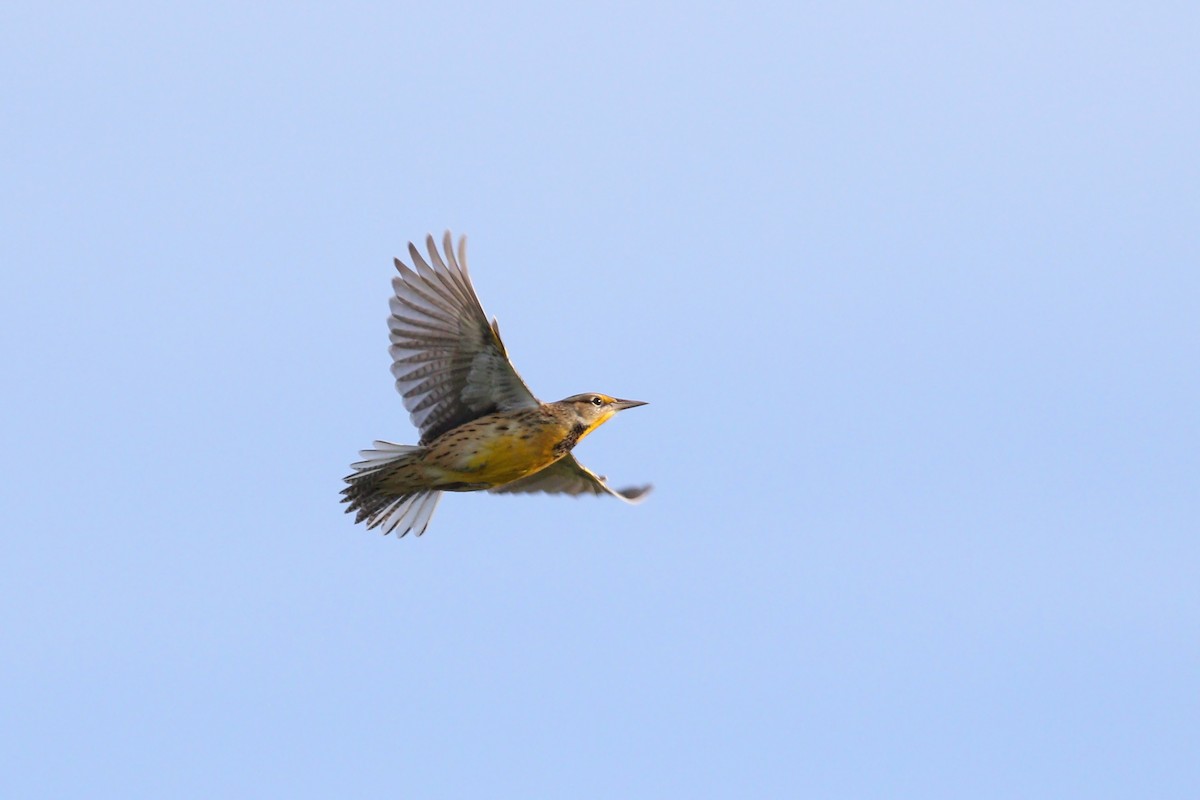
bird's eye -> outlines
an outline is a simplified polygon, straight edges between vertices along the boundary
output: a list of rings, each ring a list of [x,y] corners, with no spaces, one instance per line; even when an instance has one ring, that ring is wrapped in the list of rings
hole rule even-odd
[[[591,403],[598,407],[603,405],[603,401],[600,397],[596,396],[591,398]]]

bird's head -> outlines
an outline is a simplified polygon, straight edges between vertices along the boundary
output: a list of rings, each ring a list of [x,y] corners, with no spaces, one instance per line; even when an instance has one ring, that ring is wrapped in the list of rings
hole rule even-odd
[[[625,400],[599,393],[586,393],[572,396],[559,401],[558,405],[565,407],[574,415],[578,423],[583,425],[586,431],[590,431],[602,424],[619,411],[630,408],[645,405],[644,401]]]

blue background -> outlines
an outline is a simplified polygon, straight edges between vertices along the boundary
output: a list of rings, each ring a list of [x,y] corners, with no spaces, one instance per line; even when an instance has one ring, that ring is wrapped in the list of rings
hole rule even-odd
[[[1200,16],[1189,3],[929,4],[8,4],[0,14],[4,412],[0,419],[5,532],[0,539],[0,794],[6,797],[631,797],[1194,798],[1200,795],[1200,226]],[[415,439],[388,372],[385,319],[392,260],[410,240],[448,228],[468,234],[474,283],[524,377],[544,400],[594,390],[651,401],[592,435],[576,454],[619,486],[652,480],[656,491],[638,508],[596,499],[448,496],[425,537],[398,540],[354,527],[337,499],[349,463],[373,438]]]

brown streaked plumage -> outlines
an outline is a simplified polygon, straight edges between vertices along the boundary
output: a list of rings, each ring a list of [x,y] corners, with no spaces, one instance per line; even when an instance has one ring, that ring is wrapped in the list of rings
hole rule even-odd
[[[397,259],[389,321],[393,376],[421,437],[416,447],[377,440],[374,449],[363,451],[342,493],[347,513],[356,512],[355,521],[392,531],[424,533],[443,491],[490,491],[496,493],[608,494],[631,502],[643,497],[650,486],[614,490],[599,476],[579,464],[570,451],[582,439],[621,410],[645,404],[596,393],[576,395],[557,402],[543,404],[534,397],[509,361],[495,319],[489,324],[473,288],[466,268],[465,237],[460,237],[456,253],[448,230],[440,253],[431,235],[426,240],[428,263],[412,243],[408,244],[412,268]]]

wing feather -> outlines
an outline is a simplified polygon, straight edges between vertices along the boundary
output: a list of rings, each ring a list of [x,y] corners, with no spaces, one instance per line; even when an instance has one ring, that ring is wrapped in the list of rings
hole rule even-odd
[[[395,259],[398,276],[393,279],[394,296],[389,301],[390,352],[396,386],[425,445],[450,429],[489,413],[535,406],[539,403],[520,377],[508,358],[497,328],[489,323],[472,285],[466,263],[465,237],[460,237],[456,254],[449,230],[443,237],[444,254],[439,252],[432,236],[427,237],[428,261],[411,241],[408,246],[411,266]]]
[[[573,455],[568,455],[549,466],[529,476],[489,490],[493,493],[533,493],[564,494],[576,496],[585,494],[600,495],[608,494],[629,502],[638,502],[652,487],[647,485],[616,490],[609,487],[605,479],[580,464]]]

